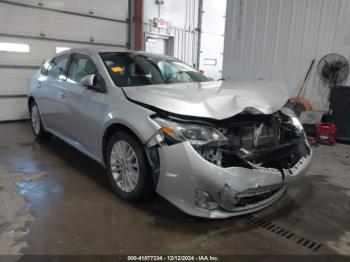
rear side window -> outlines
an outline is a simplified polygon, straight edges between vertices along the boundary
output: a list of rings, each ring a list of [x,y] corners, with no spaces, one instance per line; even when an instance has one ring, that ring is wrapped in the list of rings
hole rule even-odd
[[[48,76],[59,79],[64,79],[65,77],[65,70],[70,57],[70,55],[69,54],[65,54],[57,57],[52,60],[48,68],[47,72],[47,76]]]
[[[91,75],[93,74],[98,75],[99,73],[97,68],[92,58],[87,55],[81,54],[75,54],[73,59],[70,65],[68,73],[68,81],[73,83],[80,84],[83,77],[87,75]]]

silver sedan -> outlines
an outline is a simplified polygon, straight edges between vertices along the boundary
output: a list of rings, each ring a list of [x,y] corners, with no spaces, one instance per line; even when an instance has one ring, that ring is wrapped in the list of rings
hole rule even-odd
[[[48,138],[52,133],[105,167],[115,193],[124,199],[135,201],[145,199],[150,192],[154,191],[188,214],[208,218],[224,218],[257,211],[266,207],[281,197],[285,191],[287,184],[305,176],[310,163],[312,152],[307,142],[302,126],[292,110],[284,107],[289,96],[283,84],[272,82],[245,82],[213,81],[176,58],[140,52],[126,52],[114,50],[70,49],[49,59],[29,81],[28,96],[28,106],[34,134],[38,138]]]

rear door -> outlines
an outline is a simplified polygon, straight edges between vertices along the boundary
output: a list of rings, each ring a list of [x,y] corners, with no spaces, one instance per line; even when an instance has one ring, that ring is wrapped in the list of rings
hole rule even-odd
[[[67,135],[82,146],[91,153],[97,153],[98,143],[99,127],[100,123],[103,119],[102,116],[105,94],[94,90],[85,88],[81,83],[82,78],[87,75],[100,75],[98,67],[94,61],[89,55],[77,53],[73,57],[68,70],[67,81],[67,94],[66,107],[69,112],[65,121],[65,126]]]
[[[70,54],[64,54],[55,58],[49,63],[46,74],[45,80],[40,83],[37,87],[41,89],[41,94],[40,99],[36,102],[38,102],[39,109],[46,127],[60,133],[63,131],[62,128],[64,116],[67,112],[65,105],[66,76],[68,63],[70,58]]]

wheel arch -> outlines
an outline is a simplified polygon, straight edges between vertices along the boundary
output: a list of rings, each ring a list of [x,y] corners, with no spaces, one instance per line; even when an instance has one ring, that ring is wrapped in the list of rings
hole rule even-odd
[[[28,99],[28,101],[27,104],[29,110],[31,104],[35,102],[35,100],[33,96],[29,96]]]
[[[117,132],[123,131],[130,135],[134,138],[141,144],[143,144],[141,140],[137,134],[130,128],[124,124],[120,123],[112,123],[106,128],[103,134],[102,141],[102,155],[104,164],[106,164],[106,154],[108,142],[113,135]]]

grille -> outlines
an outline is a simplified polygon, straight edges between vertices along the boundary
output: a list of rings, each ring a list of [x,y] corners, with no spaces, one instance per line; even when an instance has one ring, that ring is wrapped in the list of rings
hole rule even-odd
[[[242,197],[236,206],[237,207],[239,207],[251,205],[261,202],[271,197],[279,191],[281,189],[277,189],[275,190],[258,195]]]
[[[278,138],[276,131],[273,127],[264,125],[265,124],[260,124],[262,125],[258,125],[242,127],[240,130],[241,143],[241,147],[249,150],[250,149],[267,146],[274,145],[277,143],[277,136]]]

